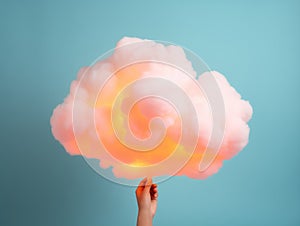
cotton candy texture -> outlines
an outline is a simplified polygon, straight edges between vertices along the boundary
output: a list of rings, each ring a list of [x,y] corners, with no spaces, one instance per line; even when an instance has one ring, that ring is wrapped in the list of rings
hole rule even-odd
[[[136,179],[146,176],[185,176],[196,179],[204,179],[219,171],[223,161],[232,158],[247,145],[250,130],[247,124],[252,116],[252,108],[248,101],[242,100],[240,95],[220,72],[208,71],[198,75],[181,47],[172,45],[164,45],[153,41],[125,37],[118,42],[111,56],[79,70],[76,80],[71,83],[70,92],[63,102],[55,108],[50,121],[53,135],[63,146],[70,155],[81,155],[86,159],[94,159],[99,160],[99,165],[102,169],[111,170],[116,178]],[[209,78],[213,78],[221,94],[224,112],[218,112],[224,119],[224,126],[212,117],[212,106],[201,86]],[[211,161],[204,170],[199,169],[200,162],[205,163],[205,157],[210,153],[215,153]],[[218,136],[212,136],[211,133],[218,133]]]

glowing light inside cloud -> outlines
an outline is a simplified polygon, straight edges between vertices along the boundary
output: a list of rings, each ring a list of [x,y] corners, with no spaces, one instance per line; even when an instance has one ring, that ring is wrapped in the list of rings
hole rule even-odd
[[[252,109],[250,104],[242,99],[235,89],[231,86],[223,75],[215,71],[204,70],[200,75],[195,71],[184,50],[180,47],[172,45],[164,45],[153,41],[134,38],[123,38],[119,42],[111,55],[105,59],[100,60],[91,66],[82,68],[79,72],[76,80],[72,82],[69,95],[65,98],[64,102],[56,107],[51,118],[51,123],[53,135],[71,155],[82,155],[88,162],[92,159],[100,160],[96,164],[91,164],[95,170],[102,174],[111,167],[115,179],[119,178],[134,179],[146,176],[161,176],[184,175],[197,179],[203,179],[217,172],[222,165],[223,160],[230,159],[247,145],[249,133],[249,128],[247,124],[252,115]]]

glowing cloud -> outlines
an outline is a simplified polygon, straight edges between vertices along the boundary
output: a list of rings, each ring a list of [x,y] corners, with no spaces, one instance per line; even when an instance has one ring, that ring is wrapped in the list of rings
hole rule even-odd
[[[247,124],[252,115],[252,109],[249,102],[242,100],[240,96],[223,75],[215,71],[210,71],[202,65],[201,74],[195,71],[184,50],[180,47],[172,45],[165,45],[153,41],[134,38],[123,38],[118,43],[111,55],[97,62],[91,66],[82,68],[79,72],[76,80],[72,82],[69,95],[65,98],[64,102],[56,107],[51,118],[52,133],[55,137],[71,155],[82,155],[99,172],[109,171],[111,166],[115,178],[135,179],[146,176],[161,176],[184,175],[197,179],[203,179],[217,172],[222,165],[223,160],[230,159],[247,145],[249,133],[249,128]],[[96,160],[99,169],[91,163],[92,159]]]

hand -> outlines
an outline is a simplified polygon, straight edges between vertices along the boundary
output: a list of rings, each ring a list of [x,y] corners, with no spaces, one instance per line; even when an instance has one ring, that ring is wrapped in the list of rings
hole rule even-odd
[[[157,206],[158,191],[157,186],[156,184],[152,184],[152,179],[150,178],[144,178],[140,183],[136,190],[136,195],[138,206],[139,211],[138,216],[138,221],[137,225],[140,226],[148,225],[152,225],[152,220],[156,212]]]

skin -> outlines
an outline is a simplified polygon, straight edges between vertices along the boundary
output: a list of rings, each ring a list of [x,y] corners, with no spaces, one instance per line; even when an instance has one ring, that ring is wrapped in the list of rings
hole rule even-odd
[[[156,212],[157,206],[158,190],[157,185],[152,183],[152,178],[144,178],[140,183],[136,190],[136,196],[138,207],[137,226],[153,226],[152,222]]]

